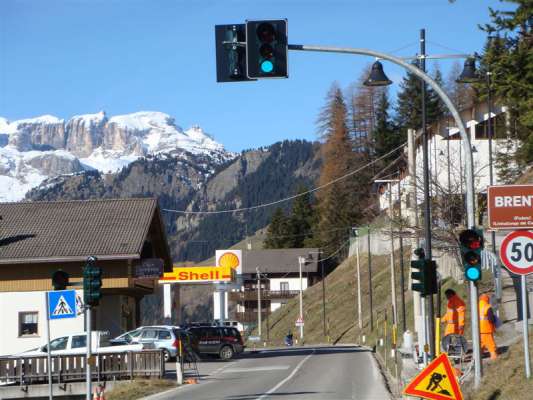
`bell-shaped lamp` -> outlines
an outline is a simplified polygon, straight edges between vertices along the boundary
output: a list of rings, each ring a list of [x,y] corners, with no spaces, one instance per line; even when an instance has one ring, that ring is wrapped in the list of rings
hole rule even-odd
[[[458,83],[475,83],[479,81],[479,79],[478,75],[476,71],[475,60],[474,58],[467,58],[465,61],[463,70],[461,74],[457,80],[455,81]]]
[[[383,66],[380,61],[376,61],[372,66],[371,71],[369,77],[365,80],[364,85],[367,86],[377,87],[382,86],[386,86],[392,84],[392,83],[385,74],[383,70]]]

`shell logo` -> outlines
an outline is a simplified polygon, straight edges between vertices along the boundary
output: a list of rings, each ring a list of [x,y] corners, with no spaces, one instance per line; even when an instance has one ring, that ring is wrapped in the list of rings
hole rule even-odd
[[[222,255],[219,259],[219,263],[217,264],[221,267],[229,267],[233,269],[235,269],[239,266],[240,262],[238,256],[233,253],[227,252]]]

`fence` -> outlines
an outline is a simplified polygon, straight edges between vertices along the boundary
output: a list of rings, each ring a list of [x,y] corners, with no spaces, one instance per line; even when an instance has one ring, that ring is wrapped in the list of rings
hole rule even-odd
[[[94,354],[96,365],[92,370],[92,379],[98,381],[126,379],[133,379],[137,377],[155,377],[162,378],[165,373],[165,364],[162,350],[144,350],[139,352],[109,353]],[[0,384],[19,384],[23,386],[34,384],[48,383],[47,356],[32,356],[30,357],[12,357],[0,358]],[[86,375],[85,368],[87,364],[85,355],[54,355],[51,359],[52,382],[59,384],[85,380]]]

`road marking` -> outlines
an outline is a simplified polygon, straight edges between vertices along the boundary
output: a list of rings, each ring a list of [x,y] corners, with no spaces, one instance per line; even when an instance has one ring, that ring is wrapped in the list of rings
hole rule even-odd
[[[232,368],[221,371],[224,373],[236,373],[251,372],[266,371],[285,370],[290,368],[290,365],[274,365],[270,366],[261,367],[243,368]]]
[[[269,390],[261,396],[254,400],[262,400],[266,398],[268,396],[273,393],[292,378],[299,370],[308,359],[315,353],[316,349],[313,349],[312,353],[307,356],[302,360],[300,361],[296,367],[291,373],[291,374],[281,381],[275,386]]]

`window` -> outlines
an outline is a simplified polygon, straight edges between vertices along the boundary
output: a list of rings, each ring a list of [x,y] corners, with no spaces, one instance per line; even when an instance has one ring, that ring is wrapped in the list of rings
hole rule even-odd
[[[72,341],[72,348],[82,348],[86,347],[86,335],[76,335],[78,336],[73,336]]]
[[[68,341],[68,337],[61,337],[50,342],[50,347],[51,351],[64,350],[66,349]]]
[[[159,333],[159,337],[158,335],[159,340],[169,340],[171,339],[171,335],[169,331],[164,330],[160,330]]]
[[[153,339],[157,338],[158,335],[156,330],[152,329],[148,329],[144,331],[142,335],[142,339]]]
[[[38,312],[19,312],[19,336],[25,336],[38,335]]]
[[[280,282],[280,291],[283,292],[289,291],[289,282]]]

